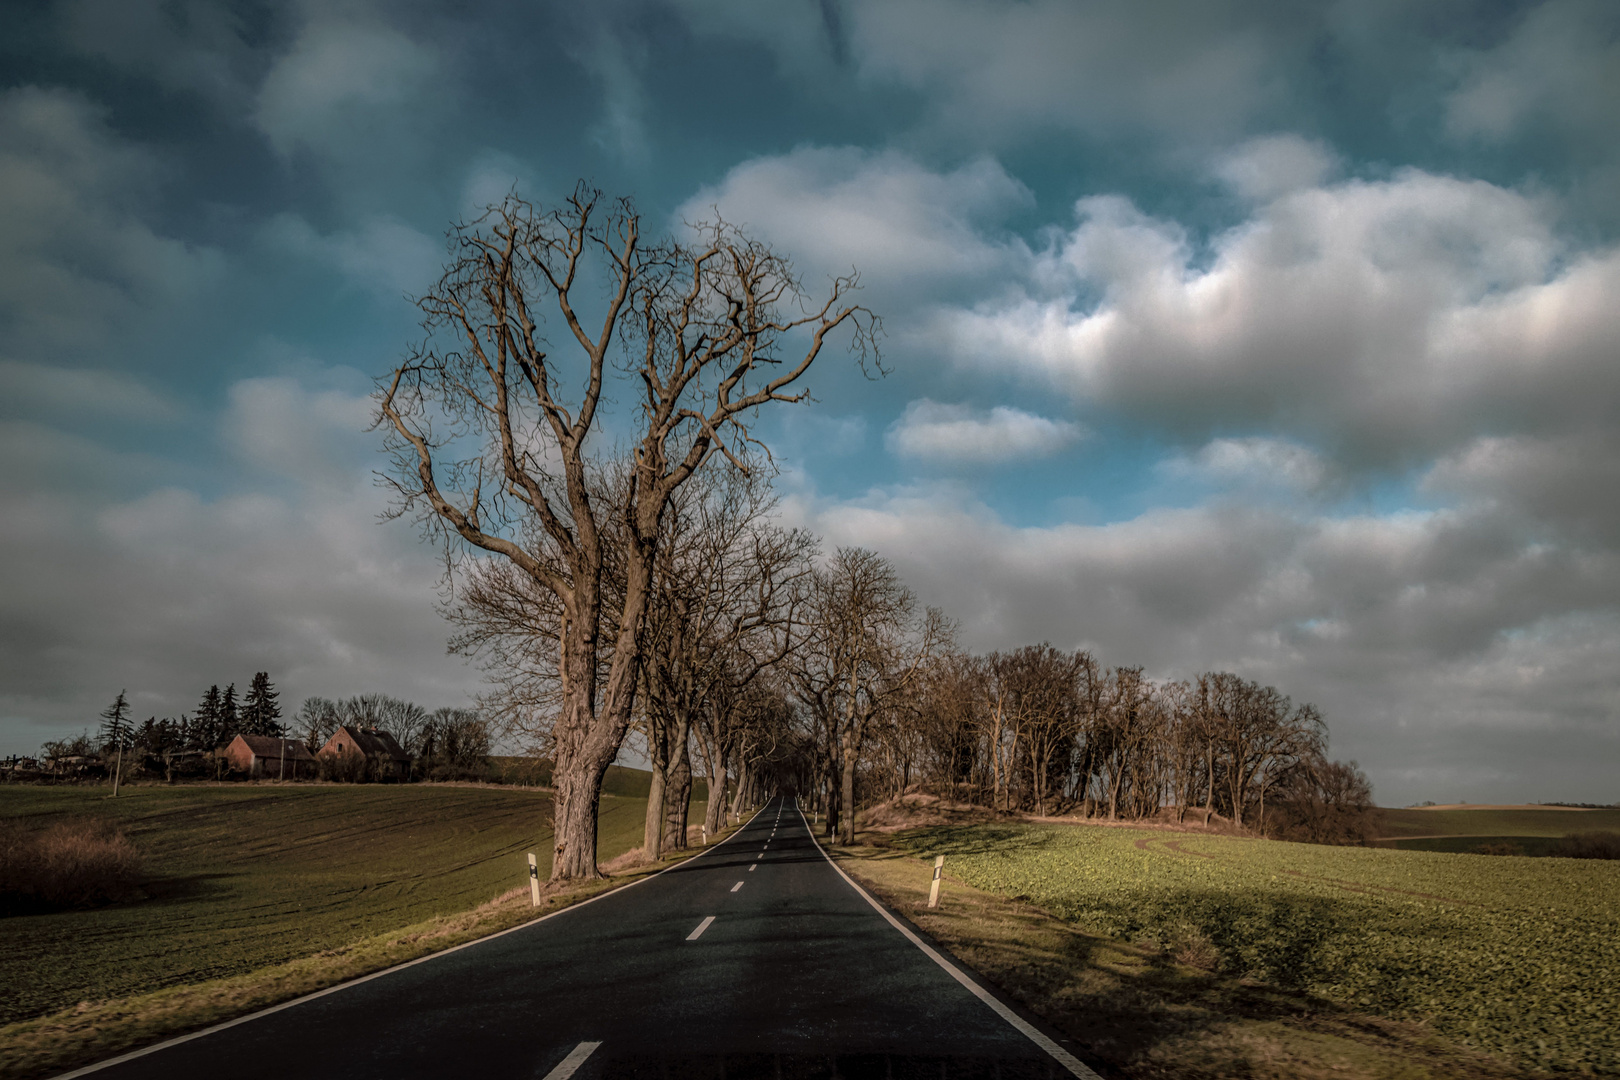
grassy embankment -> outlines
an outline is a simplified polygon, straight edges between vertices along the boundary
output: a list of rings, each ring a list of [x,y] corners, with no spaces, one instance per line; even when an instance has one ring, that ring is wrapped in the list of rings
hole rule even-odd
[[[1308,1077],[1423,1078],[1533,1076],[1548,1071],[1620,1071],[1620,985],[1620,864],[1582,860],[1510,858],[1317,846],[1121,828],[999,824],[918,829],[868,839],[845,865],[973,966],[1090,1049],[1097,1060],[1132,1077]],[[947,899],[938,913],[925,910],[929,859],[946,854]]]
[[[1398,849],[1471,854],[1483,846],[1514,848],[1526,855],[1545,855],[1551,853],[1566,835],[1596,832],[1620,832],[1620,809],[1584,809],[1534,806],[1504,807],[1447,806],[1381,810],[1381,845]]]
[[[549,793],[478,786],[292,785],[127,786],[114,801],[103,787],[0,787],[0,816],[38,826],[77,816],[111,819],[124,829],[144,857],[146,898],[132,903],[3,919],[7,946],[0,961],[0,1077],[37,1076],[179,1033],[518,924],[534,916],[527,893],[526,853],[533,850],[549,870]],[[599,856],[605,861],[640,844],[646,784],[630,770],[615,770],[602,800]],[[596,885],[548,897],[548,907],[569,904],[602,888]]]

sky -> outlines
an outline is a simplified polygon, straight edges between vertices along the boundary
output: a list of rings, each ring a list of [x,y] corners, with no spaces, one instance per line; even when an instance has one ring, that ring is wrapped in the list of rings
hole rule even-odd
[[[715,213],[792,256],[812,293],[854,266],[883,325],[887,377],[872,379],[837,349],[811,369],[814,403],[762,414],[786,519],[838,544],[874,548],[980,652],[1046,641],[1168,679],[1230,669],[1322,709],[1336,756],[1361,762],[1381,803],[1620,800],[1620,179],[1620,6],[1604,1],[1095,2],[948,0],[244,3],[10,0],[0,71],[0,755],[83,730],[124,689],[138,719],[190,711],[206,688],[269,671],[290,713],[304,697],[386,692],[431,707],[469,704],[484,675],[446,647],[438,554],[405,522],[387,522],[370,390],[420,333],[411,301],[438,278],[447,228],[510,192],[549,205],[585,182],[634,199],[649,233],[674,235]]]

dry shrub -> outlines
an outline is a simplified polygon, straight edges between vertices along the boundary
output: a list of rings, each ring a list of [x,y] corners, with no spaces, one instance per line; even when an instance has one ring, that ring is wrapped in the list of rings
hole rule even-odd
[[[1594,859],[1620,859],[1620,833],[1598,831],[1568,835],[1552,848],[1550,854],[1560,857]]]
[[[1168,937],[1167,950],[1177,962],[1188,967],[1214,972],[1219,966],[1221,957],[1219,949],[1201,929],[1190,923],[1182,923],[1175,927]]]
[[[134,898],[138,893],[142,862],[134,845],[113,822],[102,819],[82,819],[55,823],[37,832],[16,821],[0,823],[0,913],[9,914],[85,906]]]
[[[644,847],[637,847],[607,861],[599,864],[599,871],[610,875],[636,868],[652,862],[646,856]]]
[[[1509,842],[1489,843],[1479,845],[1475,850],[1477,854],[1499,856],[1518,856],[1524,854],[1524,850],[1520,845]]]

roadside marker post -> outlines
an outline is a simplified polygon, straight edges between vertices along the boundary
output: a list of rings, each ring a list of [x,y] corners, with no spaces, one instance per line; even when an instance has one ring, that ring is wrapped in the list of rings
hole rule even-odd
[[[944,855],[936,856],[935,861],[928,905],[930,909],[936,908],[938,903],[941,883]]]
[[[531,852],[528,856],[529,879],[532,907],[540,907],[540,885],[536,855]]]

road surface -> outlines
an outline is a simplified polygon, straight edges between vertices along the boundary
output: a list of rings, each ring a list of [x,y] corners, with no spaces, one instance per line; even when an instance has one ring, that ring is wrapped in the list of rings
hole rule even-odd
[[[72,1073],[110,1080],[191,1078],[481,1078],[550,1080],[812,1078],[955,1080],[1093,1077],[1067,1052],[874,904],[823,855],[802,815],[788,801],[776,800],[721,845],[647,880],[521,928],[204,1033]]]

